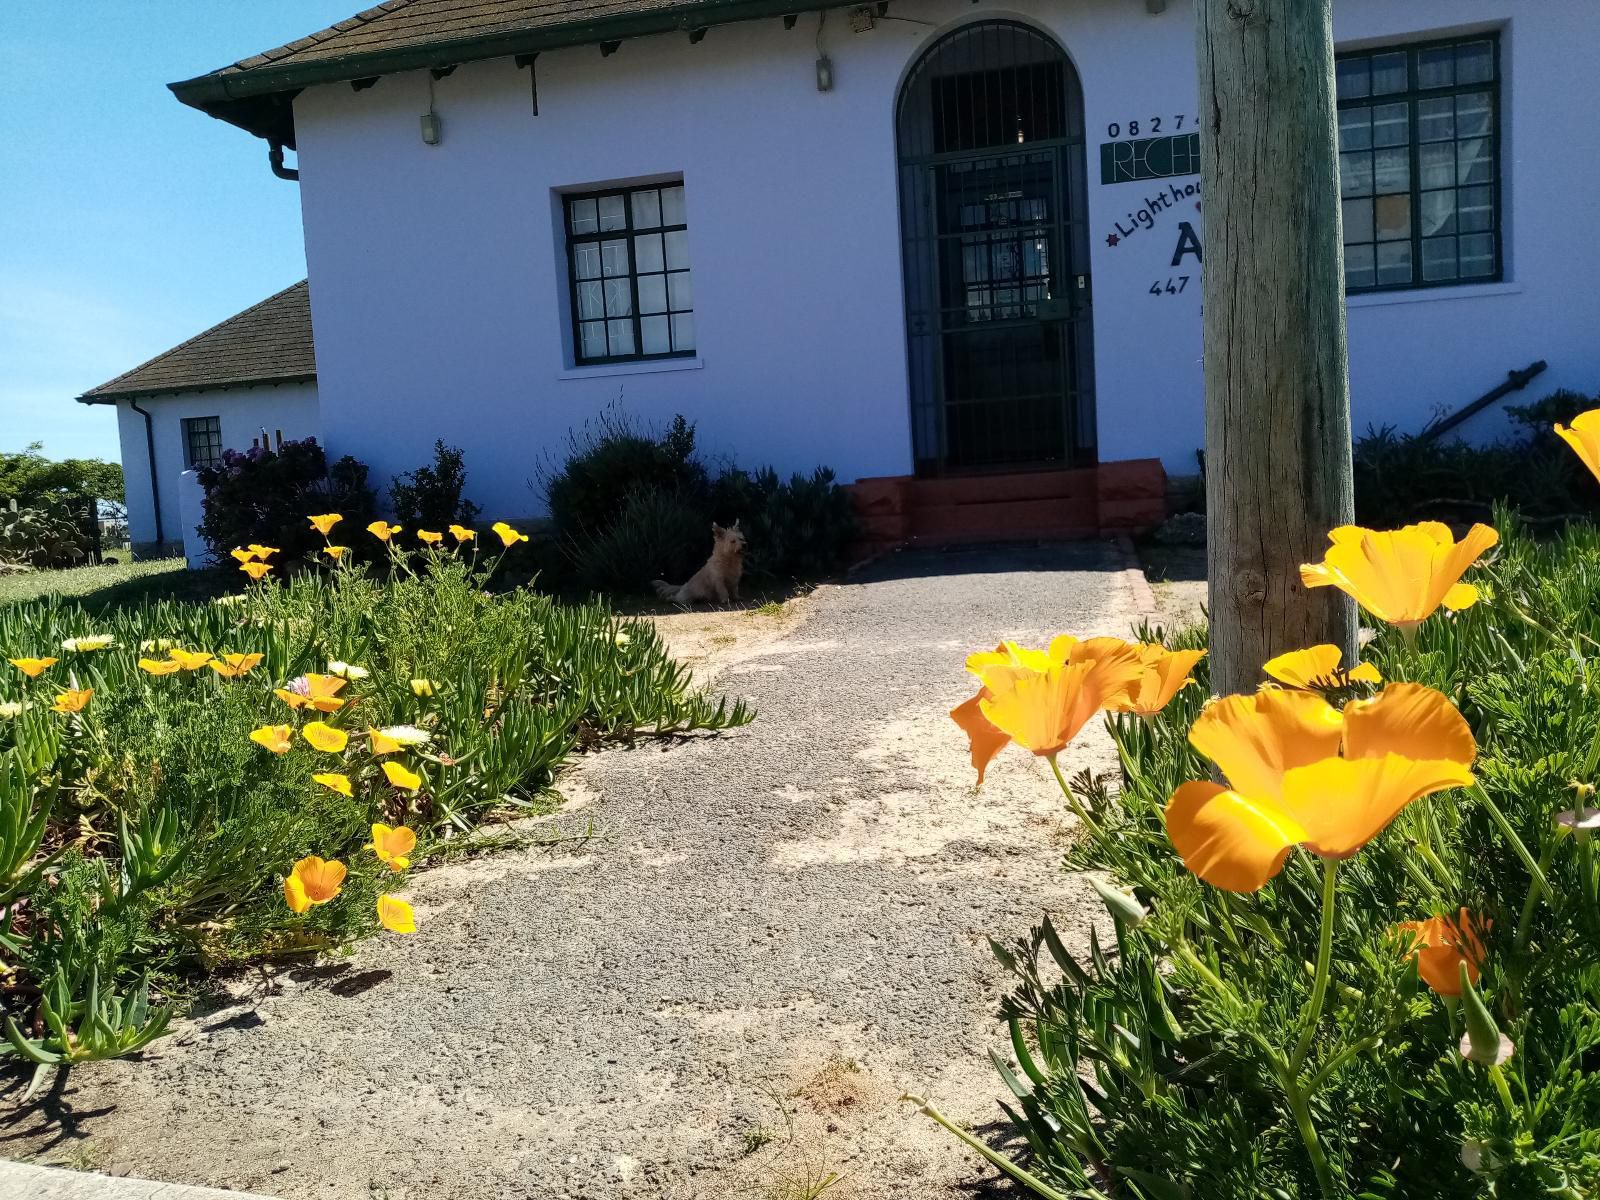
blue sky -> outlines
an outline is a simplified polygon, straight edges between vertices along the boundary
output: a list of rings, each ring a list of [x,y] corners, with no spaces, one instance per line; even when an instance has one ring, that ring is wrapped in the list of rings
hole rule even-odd
[[[318,30],[369,6],[374,0],[149,0],[5,0],[0,6],[0,436],[0,452],[41,440],[49,457],[119,457],[114,410],[75,404],[74,397],[305,276],[298,187],[270,175],[264,141],[177,102],[164,86]]]

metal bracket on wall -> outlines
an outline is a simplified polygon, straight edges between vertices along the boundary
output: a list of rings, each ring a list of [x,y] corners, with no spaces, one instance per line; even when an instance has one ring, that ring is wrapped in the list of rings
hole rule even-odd
[[[602,57],[608,57],[616,52],[620,46],[620,40],[612,40],[608,41],[601,41],[599,44]]]
[[[785,30],[792,30],[796,25],[798,18],[798,14],[785,14],[783,18],[783,23]]]
[[[379,80],[380,76],[374,76],[365,78],[350,80],[351,89],[358,92],[373,87]]]
[[[515,65],[519,68],[526,67],[529,71],[533,115],[538,116],[539,112],[537,81],[535,62],[539,55],[539,51],[516,55],[514,59]]]
[[[690,44],[697,44],[704,39],[708,28],[702,26],[698,28],[691,30],[689,34],[689,40]]]
[[[453,73],[456,69],[456,65],[452,64],[447,66],[431,68],[430,73],[433,79],[437,81]]]

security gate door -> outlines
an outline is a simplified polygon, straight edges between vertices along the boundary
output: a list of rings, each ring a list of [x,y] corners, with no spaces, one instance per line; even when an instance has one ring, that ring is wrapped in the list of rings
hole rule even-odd
[[[1018,23],[993,21],[961,27],[927,50],[902,89],[897,125],[913,437],[919,474],[1077,465],[1095,460],[1081,99],[1075,73],[1059,46],[1042,34]]]

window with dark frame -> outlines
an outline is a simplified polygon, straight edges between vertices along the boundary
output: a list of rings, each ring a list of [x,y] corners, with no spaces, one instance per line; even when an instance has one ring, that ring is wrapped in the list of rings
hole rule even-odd
[[[216,416],[184,418],[183,423],[187,465],[191,467],[210,467],[221,463],[223,449],[220,428],[220,418]]]
[[[1335,62],[1346,290],[1348,294],[1497,281],[1502,277],[1499,150],[1500,104],[1499,38],[1494,34],[1340,54]]]
[[[575,361],[582,365],[688,356],[695,352],[695,334],[683,184],[668,183],[568,195],[563,198],[567,239]]]

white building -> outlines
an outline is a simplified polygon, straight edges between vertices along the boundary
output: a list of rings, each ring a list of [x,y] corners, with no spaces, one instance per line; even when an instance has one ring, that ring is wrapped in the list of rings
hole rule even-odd
[[[1199,271],[1203,252],[1193,11],[1187,0],[905,0],[839,7],[776,1],[393,0],[330,29],[172,88],[185,101],[297,155],[314,326],[317,418],[304,389],[240,393],[265,407],[231,421],[219,395],[224,442],[266,429],[318,428],[330,451],[370,462],[377,480],[425,462],[437,437],[464,448],[473,496],[491,517],[538,515],[528,481],[569,430],[617,398],[649,421],[688,415],[709,451],[790,471],[827,463],[845,480],[878,479],[860,494],[888,532],[980,532],[988,523],[1069,532],[1148,521],[1160,505],[1161,471],[1192,475],[1202,440]],[[1526,399],[1559,387],[1600,390],[1600,245],[1583,216],[1600,192],[1600,160],[1572,137],[1574,81],[1587,78],[1600,33],[1600,4],[1579,0],[1334,0],[1354,421],[1415,431],[1539,359],[1550,364]],[[157,480],[178,467],[176,420],[198,410],[186,401],[156,416]],[[123,413],[136,539],[143,536],[136,464],[145,458],[142,419]],[[1492,407],[1462,428],[1466,436],[1493,437],[1504,421]]]

